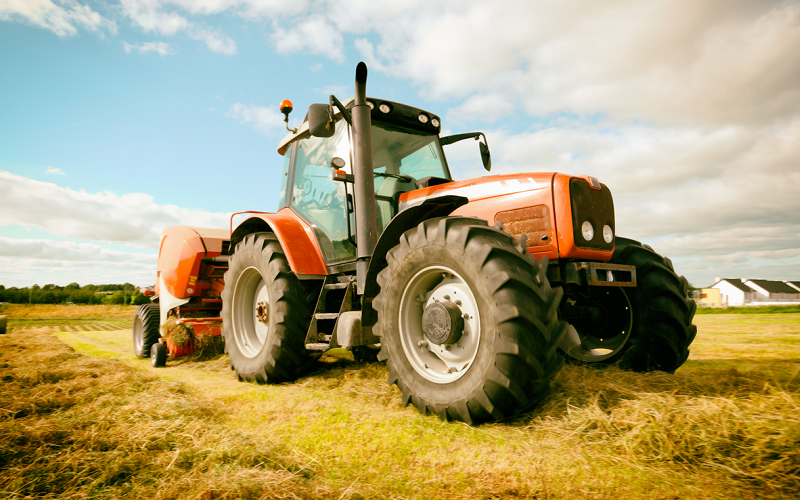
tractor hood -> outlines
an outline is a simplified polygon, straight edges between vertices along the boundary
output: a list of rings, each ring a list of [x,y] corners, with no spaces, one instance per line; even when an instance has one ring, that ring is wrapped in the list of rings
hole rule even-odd
[[[420,204],[428,199],[448,195],[462,196],[468,198],[471,202],[496,197],[544,189],[551,189],[554,173],[536,173],[527,173],[488,176],[443,184],[420,189],[401,194],[399,198],[399,211]]]

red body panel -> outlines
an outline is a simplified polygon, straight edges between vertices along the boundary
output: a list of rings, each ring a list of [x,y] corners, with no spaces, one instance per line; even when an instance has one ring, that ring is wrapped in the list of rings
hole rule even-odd
[[[529,241],[529,251],[538,258],[547,257],[552,260],[562,258],[609,261],[614,250],[604,251],[580,249],[574,244],[569,188],[569,179],[575,177],[589,180],[587,176],[572,176],[556,173],[524,173],[517,174],[490,176],[443,184],[408,192],[400,195],[400,209],[420,203],[428,198],[449,195],[466,196],[470,202],[456,210],[452,215],[474,216],[494,223],[498,213],[529,207],[545,206],[550,215],[549,228],[541,232],[549,237],[546,242],[540,240],[535,242]]]
[[[265,222],[272,230],[277,237],[284,251],[291,269],[295,273],[299,275],[327,275],[328,271],[312,228],[289,208],[284,208],[275,213],[253,213],[253,216],[241,222],[237,227],[246,224],[252,224],[254,219],[259,219]]]
[[[223,242],[228,241],[230,237],[229,231],[225,229],[195,228],[187,226],[173,226],[165,229],[162,233],[159,255],[157,276],[161,277],[169,293],[176,297],[182,298],[198,294],[200,289],[207,289],[211,287],[210,283],[205,288],[198,283],[202,259],[221,256]],[[160,293],[160,281],[156,280],[156,293]]]

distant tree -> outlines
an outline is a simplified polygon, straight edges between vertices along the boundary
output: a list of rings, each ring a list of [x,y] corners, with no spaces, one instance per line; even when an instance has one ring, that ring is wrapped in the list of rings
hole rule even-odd
[[[111,294],[107,295],[102,299],[102,303],[110,305],[115,304],[124,304],[124,296],[123,291],[119,290]]]

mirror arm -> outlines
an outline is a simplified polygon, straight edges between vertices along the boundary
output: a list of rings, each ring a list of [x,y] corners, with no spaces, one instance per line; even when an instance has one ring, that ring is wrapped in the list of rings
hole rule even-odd
[[[329,103],[332,109],[334,105],[338,108],[346,122],[352,126],[352,120],[351,116],[350,111],[346,109],[344,105],[333,95],[330,95]],[[333,116],[333,112],[331,108],[331,116]]]
[[[486,142],[486,136],[481,132],[472,132],[468,133],[458,134],[441,138],[440,137],[440,142],[442,146],[448,145],[464,140],[472,138],[478,140],[482,136]]]

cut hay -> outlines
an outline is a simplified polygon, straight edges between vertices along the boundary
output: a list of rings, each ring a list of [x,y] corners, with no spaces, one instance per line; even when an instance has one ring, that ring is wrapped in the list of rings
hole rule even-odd
[[[178,323],[178,318],[171,316],[165,323],[164,330],[171,342],[180,347],[186,346],[192,339],[195,344],[195,351],[189,357],[196,360],[208,359],[224,353],[224,341],[222,337],[218,335],[196,335],[195,330],[192,324],[187,322],[182,323]],[[201,318],[216,317],[216,315],[205,311],[194,311],[182,315],[183,318]]]

